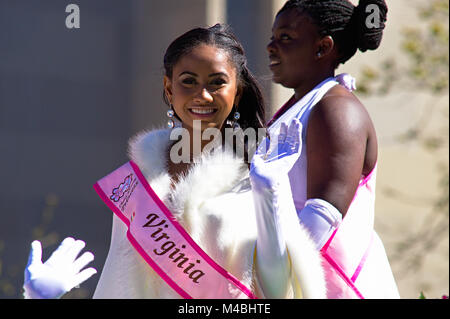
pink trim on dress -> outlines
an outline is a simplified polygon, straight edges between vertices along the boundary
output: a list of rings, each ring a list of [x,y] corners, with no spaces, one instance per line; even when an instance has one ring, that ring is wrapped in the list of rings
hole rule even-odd
[[[351,206],[356,198],[359,190],[366,185],[371,178],[374,173],[376,170],[377,166],[377,162],[376,162],[372,170],[367,176],[362,179],[358,185],[357,189],[356,190],[351,203],[349,207],[351,207]]]
[[[364,299],[363,295],[361,294],[354,284],[354,282],[353,277],[355,277],[356,271],[352,278],[349,278],[342,269],[334,260],[334,259],[327,254],[327,251],[330,245],[336,234],[338,229],[335,229],[334,231],[326,243],[322,248],[320,251],[323,258],[327,260],[330,265],[336,270],[339,275],[356,294],[359,298]],[[367,256],[365,254],[365,256],[357,268],[357,270],[358,276],[361,270]],[[366,253],[367,254],[368,250]]]
[[[326,251],[331,243],[337,231],[337,229],[335,229],[330,237],[323,247],[322,247],[320,251],[322,252],[320,253],[326,253]]]
[[[363,295],[362,295],[354,284],[354,283],[345,273],[342,269],[329,255],[325,253],[325,254],[322,255],[330,264],[337,272],[339,275],[345,282],[355,293],[360,299],[364,299]]]
[[[361,261],[351,279],[352,282],[355,282],[357,279],[368,257],[370,250],[371,250],[374,238],[374,234],[372,232],[372,234],[369,245],[364,255],[361,260]]]

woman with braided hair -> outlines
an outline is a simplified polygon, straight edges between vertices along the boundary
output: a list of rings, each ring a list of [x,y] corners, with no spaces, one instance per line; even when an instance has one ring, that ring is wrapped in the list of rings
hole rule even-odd
[[[375,183],[377,160],[377,140],[374,126],[364,106],[351,91],[339,85],[334,77],[335,69],[355,55],[358,49],[363,52],[377,49],[380,44],[388,10],[384,0],[360,0],[359,5],[355,6],[347,0],[288,0],[277,14],[273,26],[271,40],[267,47],[274,81],[285,87],[294,89],[294,95],[274,116],[268,124],[270,132],[276,132],[282,123],[288,123],[296,117],[302,125],[301,133],[303,144],[300,157],[289,172],[289,177],[296,210],[300,221],[309,231],[322,255],[326,274],[328,298],[399,298],[399,293],[383,245],[373,228],[374,221]]]

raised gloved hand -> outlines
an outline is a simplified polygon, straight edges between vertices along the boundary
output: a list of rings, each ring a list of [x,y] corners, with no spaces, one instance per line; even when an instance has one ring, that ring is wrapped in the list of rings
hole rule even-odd
[[[297,223],[297,218],[289,183],[288,173],[299,157],[301,150],[301,123],[296,119],[290,123],[289,128],[285,123],[281,124],[278,135],[272,134],[270,139],[264,140],[253,157],[250,170],[250,178],[254,201],[258,234],[256,250],[256,269],[260,285],[266,298],[285,298],[291,271],[286,245],[285,236],[282,225],[288,215]]]
[[[259,191],[261,187],[275,190],[282,182],[286,181],[288,173],[300,156],[302,146],[301,139],[301,123],[295,118],[288,127],[285,123],[281,123],[278,136],[271,136],[263,140],[252,159],[250,171],[250,177],[254,190]]]
[[[335,79],[340,85],[344,86],[347,90],[351,92],[355,90],[356,90],[356,79],[349,74],[347,73],[343,73],[336,76]]]
[[[52,299],[59,298],[63,295],[89,278],[97,272],[94,268],[82,269],[94,259],[94,255],[90,252],[86,252],[78,258],[77,257],[85,245],[84,241],[75,239],[68,237],[62,241],[60,245],[52,254],[46,262],[42,264],[42,247],[40,242],[36,240],[32,242],[31,249],[27,265],[24,274],[24,297],[27,299]]]
[[[288,294],[289,282],[292,282],[294,276],[297,283],[293,285],[294,291],[294,297],[313,298],[326,298],[326,284],[319,253],[315,250],[314,243],[308,233],[299,222],[292,195],[288,174],[299,157],[302,149],[301,130],[301,123],[295,118],[288,127],[282,124],[278,135],[271,135],[271,141],[261,145],[251,163],[250,177],[255,207],[257,228],[258,234],[256,248],[256,268],[258,281],[266,298],[286,298]]]

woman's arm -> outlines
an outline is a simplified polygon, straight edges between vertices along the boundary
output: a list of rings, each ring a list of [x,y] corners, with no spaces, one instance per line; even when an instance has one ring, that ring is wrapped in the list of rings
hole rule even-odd
[[[301,152],[300,123],[295,119],[288,128],[283,122],[278,136],[272,136],[271,146],[268,152],[259,150],[253,159],[250,174],[256,213],[258,236],[256,250],[256,269],[258,280],[266,298],[286,298],[292,286],[295,297],[312,298],[326,298],[326,286],[319,252],[315,248],[314,243],[307,232],[299,223],[293,201],[288,174]]]
[[[266,298],[284,298],[287,292],[291,269],[282,226],[284,216],[295,211],[289,181],[287,174],[299,156],[301,148],[299,133],[300,123],[295,121],[288,127],[283,122],[278,136],[271,136],[271,140],[266,139],[253,157],[250,172],[250,176],[254,201],[258,234],[256,248],[256,270],[259,282]]]
[[[374,129],[368,113],[360,102],[350,93],[343,88],[335,87],[314,107],[309,119],[306,138],[307,162],[307,199],[321,199],[333,205],[344,217],[352,201],[362,175],[371,171],[375,165],[377,156],[377,149]]]

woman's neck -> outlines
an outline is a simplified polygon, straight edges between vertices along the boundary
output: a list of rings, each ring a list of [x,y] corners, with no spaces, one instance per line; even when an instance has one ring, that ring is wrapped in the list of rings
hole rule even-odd
[[[294,88],[294,96],[296,101],[298,101],[302,98],[312,90],[319,84],[329,77],[334,77],[335,75],[334,70],[329,70],[322,72],[318,72],[311,78],[302,82],[298,87]]]

